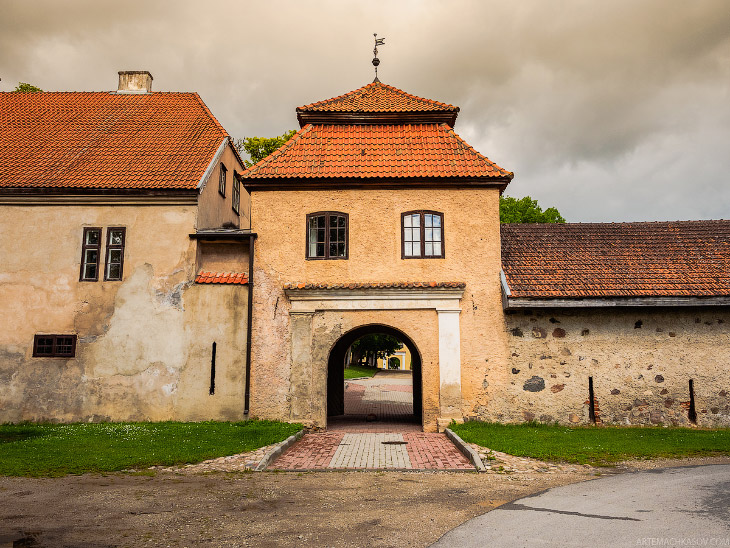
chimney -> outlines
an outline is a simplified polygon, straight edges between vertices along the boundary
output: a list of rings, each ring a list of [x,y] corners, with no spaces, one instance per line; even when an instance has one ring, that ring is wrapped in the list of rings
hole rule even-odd
[[[150,93],[151,91],[153,76],[147,71],[119,71],[118,93]]]

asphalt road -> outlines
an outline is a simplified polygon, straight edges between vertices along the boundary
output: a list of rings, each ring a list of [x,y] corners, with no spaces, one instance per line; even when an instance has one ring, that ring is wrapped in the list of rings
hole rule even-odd
[[[512,502],[470,520],[446,534],[432,548],[480,548],[488,546],[552,547],[695,546],[730,546],[730,465],[702,466],[662,469],[618,475],[556,488]]]

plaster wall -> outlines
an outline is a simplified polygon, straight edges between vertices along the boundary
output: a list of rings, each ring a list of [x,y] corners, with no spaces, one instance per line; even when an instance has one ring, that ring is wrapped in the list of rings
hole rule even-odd
[[[603,423],[688,425],[689,379],[693,379],[698,426],[730,426],[730,314],[725,308],[694,308],[531,310],[506,313],[506,325],[510,354],[506,368],[490,369],[487,379],[492,404],[477,409],[475,419],[511,422],[531,420],[576,424],[589,423],[589,376],[593,379],[598,416]]]
[[[250,196],[241,183],[240,190],[240,200],[239,215],[233,211],[232,203],[234,171],[240,174],[245,169],[238,161],[230,145],[226,145],[219,160],[206,181],[200,193],[197,221],[198,230],[206,229],[219,228],[228,222],[237,228],[246,229],[250,228]],[[226,166],[227,171],[225,196],[221,195],[219,191],[220,163]]]
[[[242,419],[247,287],[193,286],[197,242],[188,237],[195,230],[196,206],[9,206],[0,208],[0,225],[3,237],[0,241],[0,307],[0,421],[44,420],[75,421],[100,420]],[[126,226],[123,281],[79,282],[83,227],[104,227]],[[76,334],[78,338],[75,358],[33,358],[34,334]],[[217,392],[209,396],[211,347],[217,341]]]
[[[252,354],[251,415],[275,419],[292,420],[292,386],[301,376],[292,367],[292,331],[291,304],[281,288],[285,282],[336,283],[349,282],[438,281],[461,281],[466,283],[459,316],[460,334],[461,415],[476,414],[475,409],[488,405],[485,377],[488,368],[506,369],[507,345],[499,284],[500,256],[498,206],[498,189],[433,189],[411,188],[394,190],[255,191],[252,195],[252,228],[259,236],[255,247],[254,274],[255,281]],[[349,214],[349,258],[345,260],[305,260],[305,215],[318,211],[339,211]],[[440,211],[444,214],[445,259],[401,259],[401,213],[420,209]],[[438,343],[438,324],[434,311],[391,312],[392,319],[408,318],[408,323],[396,326],[409,336],[421,331],[423,323],[431,326],[430,337]],[[424,400],[439,402],[438,351],[427,372],[424,355]],[[363,325],[372,320],[369,311],[354,312],[349,326]],[[326,370],[327,360],[323,354],[312,366]]]

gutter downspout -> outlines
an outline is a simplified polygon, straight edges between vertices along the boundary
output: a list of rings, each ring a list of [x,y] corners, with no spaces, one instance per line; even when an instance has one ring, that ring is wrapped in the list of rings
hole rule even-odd
[[[257,235],[251,234],[249,237],[249,262],[248,285],[247,329],[245,375],[244,414],[248,416],[250,407],[250,385],[251,363],[252,320],[253,302],[254,274],[254,243]]]

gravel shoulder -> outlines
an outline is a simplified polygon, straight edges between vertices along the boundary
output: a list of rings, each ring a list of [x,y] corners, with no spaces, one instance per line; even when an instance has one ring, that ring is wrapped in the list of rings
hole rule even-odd
[[[515,472],[495,471],[481,474],[437,472],[370,472],[262,473],[210,471],[221,466],[200,466],[104,475],[69,476],[55,479],[0,478],[0,547],[24,539],[22,546],[273,546],[373,547],[428,546],[457,525],[507,502],[560,485],[589,480],[603,475],[639,469],[730,462],[730,458],[642,461],[604,469],[573,466],[546,467],[514,461]]]

